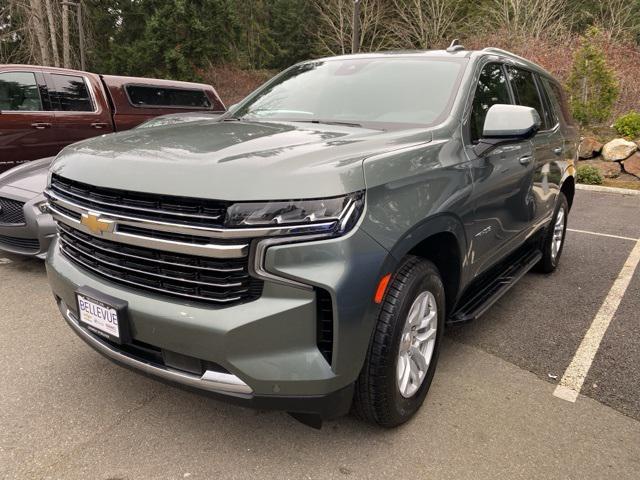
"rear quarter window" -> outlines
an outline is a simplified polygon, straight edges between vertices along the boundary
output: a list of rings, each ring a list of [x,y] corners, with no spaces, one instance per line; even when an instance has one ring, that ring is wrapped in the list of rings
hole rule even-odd
[[[569,108],[564,92],[557,82],[550,80],[546,78],[542,78],[542,81],[547,91],[551,101],[557,114],[561,116],[564,121],[567,125],[574,125],[574,121]]]
[[[138,85],[127,85],[125,88],[130,104],[135,107],[146,108],[150,107],[161,108],[178,108],[201,109],[211,109],[212,104],[203,90],[170,88]]]

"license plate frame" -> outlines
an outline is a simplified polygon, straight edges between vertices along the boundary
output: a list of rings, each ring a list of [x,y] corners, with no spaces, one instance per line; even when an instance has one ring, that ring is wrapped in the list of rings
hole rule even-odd
[[[107,339],[112,342],[119,344],[128,343],[131,339],[129,321],[127,313],[128,309],[128,302],[105,294],[87,286],[82,286],[76,290],[75,295],[78,314],[78,322],[84,328],[97,335]],[[99,307],[107,311],[111,310],[115,312],[116,328],[103,328],[94,318],[87,309],[92,303],[94,308]],[[110,321],[113,317],[111,312]]]

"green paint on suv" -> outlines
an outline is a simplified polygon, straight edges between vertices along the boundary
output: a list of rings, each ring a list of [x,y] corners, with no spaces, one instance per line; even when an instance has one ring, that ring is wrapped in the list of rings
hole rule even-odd
[[[547,272],[556,269],[562,250],[567,217],[573,198],[577,133],[558,82],[537,65],[502,50],[454,51],[366,54],[313,60],[288,68],[218,119],[152,127],[88,140],[66,148],[52,165],[47,192],[50,209],[59,227],[47,258],[47,271],[58,305],[69,326],[97,351],[125,366],[244,405],[285,410],[312,426],[354,410],[363,418],[386,427],[407,421],[421,406],[434,374],[445,325],[476,319],[531,267]]]

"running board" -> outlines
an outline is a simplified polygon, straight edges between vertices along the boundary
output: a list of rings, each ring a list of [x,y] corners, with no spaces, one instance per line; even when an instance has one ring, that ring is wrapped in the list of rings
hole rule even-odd
[[[542,258],[542,252],[536,248],[525,252],[507,263],[505,268],[499,271],[488,280],[476,288],[472,288],[470,293],[464,295],[458,307],[449,318],[447,323],[450,325],[455,325],[472,321],[477,319],[483,314],[495,303]]]

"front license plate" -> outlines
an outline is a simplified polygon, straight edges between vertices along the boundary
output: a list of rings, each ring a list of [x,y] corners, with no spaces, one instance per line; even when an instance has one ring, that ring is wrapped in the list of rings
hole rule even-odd
[[[82,325],[94,333],[102,336],[119,343],[123,342],[123,333],[126,330],[123,328],[126,305],[113,298],[113,302],[96,292],[90,292],[87,295],[87,289],[79,289],[76,293],[77,304],[78,308],[78,317]],[[103,298],[95,298],[99,296]]]

